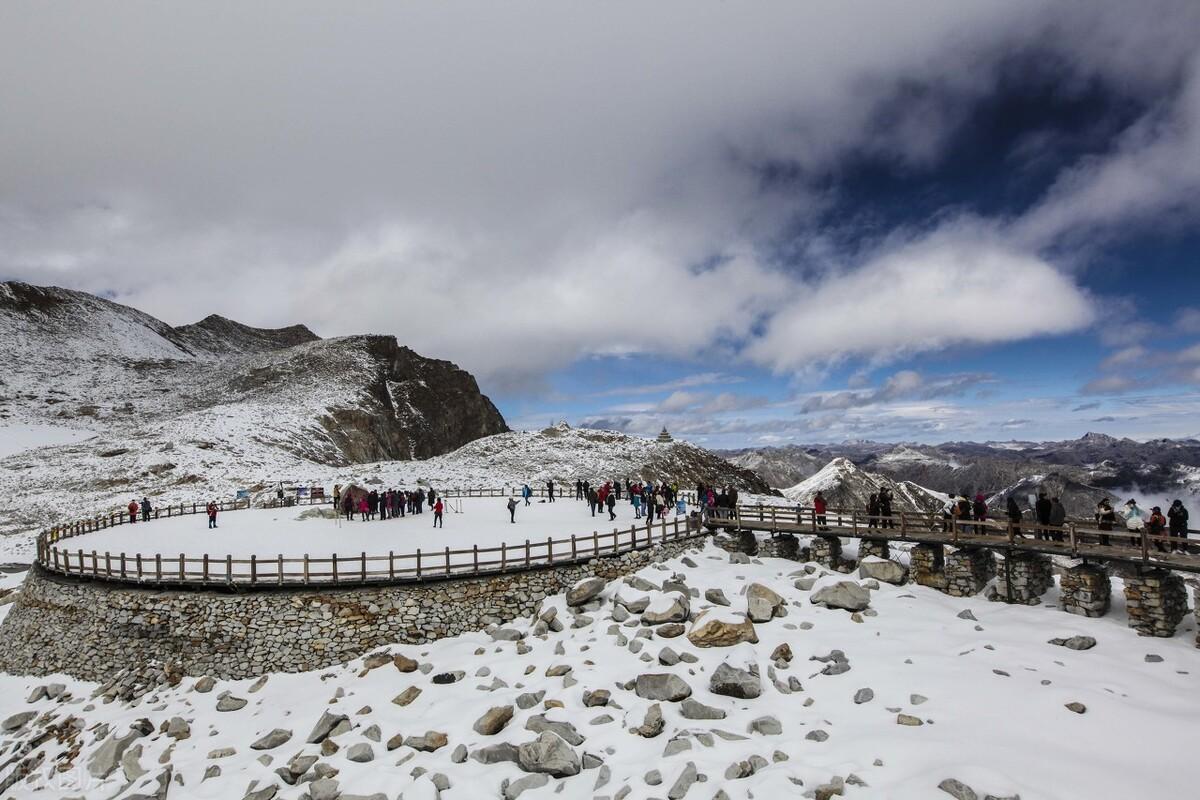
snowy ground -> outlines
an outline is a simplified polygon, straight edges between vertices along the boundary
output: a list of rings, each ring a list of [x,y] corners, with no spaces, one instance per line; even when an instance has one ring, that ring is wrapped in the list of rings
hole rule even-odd
[[[453,549],[523,545],[527,539],[534,542],[611,532],[615,527],[627,530],[635,521],[632,506],[622,500],[614,510],[618,519],[610,521],[607,511],[592,516],[586,502],[560,498],[551,504],[535,497],[527,507],[519,497],[515,523],[510,522],[506,498],[451,498],[441,528],[433,528],[433,513],[427,509],[421,514],[385,520],[362,521],[337,518],[302,517],[320,510],[332,514],[332,506],[242,510],[218,515],[218,529],[209,531],[204,514],[167,518],[111,528],[71,539],[65,547],[115,553],[214,555],[247,558],[253,554],[265,560],[277,556],[326,556],[332,553],[386,555],[389,550],[399,553]]]
[[[731,799],[801,796],[840,778],[847,798],[937,798],[942,780],[956,778],[979,793],[1030,800],[1195,796],[1192,735],[1200,710],[1200,652],[1193,647],[1195,624],[1190,617],[1173,640],[1142,639],[1128,629],[1117,586],[1113,612],[1104,619],[1081,619],[1056,610],[1053,590],[1042,607],[1007,606],[977,598],[952,598],[925,587],[884,585],[871,593],[871,615],[859,617],[813,604],[791,575],[821,568],[771,558],[740,565],[711,545],[700,552],[639,573],[655,585],[677,573],[693,591],[692,612],[706,608],[705,590],[722,589],[736,612],[746,609],[745,586],[758,581],[783,595],[787,615],[756,626],[759,643],[700,649],[683,637],[664,639],[635,615],[616,623],[612,597],[662,596],[610,582],[599,606],[576,618],[560,597],[549,599],[564,629],[535,635],[532,619],[513,623],[523,641],[496,641],[484,631],[426,645],[390,648],[422,663],[421,671],[402,673],[389,662],[362,675],[363,661],[308,674],[271,676],[257,692],[250,681],[218,681],[212,693],[197,693],[192,679],[133,704],[87,700],[96,686],[67,679],[63,698],[23,701],[43,681],[0,675],[0,719],[21,711],[82,718],[81,751],[50,779],[47,765],[3,794],[14,798],[75,796],[100,799],[150,792],[168,761],[175,777],[168,797],[235,799],[278,783],[279,797],[298,798],[310,785],[285,786],[274,772],[300,753],[320,758],[314,770],[334,771],[341,792],[409,799],[436,797],[431,777],[446,785],[442,799],[500,797],[502,781],[528,777],[515,763],[482,764],[460,755],[501,742],[518,744],[535,740],[536,715],[571,724],[583,742],[571,749],[604,762],[521,794],[524,799],[616,796],[626,786],[629,798],[666,797],[691,762],[706,781],[692,786],[684,797],[707,800],[721,790]],[[723,720],[684,719],[680,702],[660,702],[666,729],[653,739],[632,734],[653,703],[624,686],[641,673],[673,673],[689,685],[693,699],[724,712]],[[86,769],[108,731],[121,737],[138,718],[146,718],[155,731],[134,741],[142,753],[101,779]],[[760,671],[762,696],[738,700],[709,691],[711,674],[723,662]],[[336,748],[303,743],[324,710],[347,715],[351,729],[334,737]],[[393,735],[417,736],[431,730],[445,733],[449,743],[433,752],[384,746]],[[471,724],[490,707],[512,705],[515,717],[495,736],[476,733]],[[1078,634],[1096,638],[1097,646],[1083,652],[1052,645],[1046,640]],[[809,659],[841,649],[851,668],[842,674],[823,674],[826,664]],[[286,744],[260,752],[249,745],[276,727],[292,734]],[[191,731],[177,742],[157,730],[177,715]],[[217,712],[217,699],[224,691],[250,702],[239,711]],[[753,776],[725,777],[730,765],[761,756]],[[610,690],[608,707],[584,707],[585,690]],[[781,733],[749,733],[750,722],[771,715]],[[27,742],[38,729],[35,720],[4,739]],[[459,683],[436,685],[433,675],[459,670],[466,674]],[[790,665],[768,659],[785,642],[795,655]],[[411,686],[421,693],[404,708],[390,701]],[[48,740],[46,764],[71,745]],[[518,695],[545,692],[531,708],[519,708]],[[349,760],[351,749],[371,751],[369,764]],[[846,576],[819,577],[812,591]],[[913,726],[896,723],[901,713],[923,722]],[[1085,714],[1066,709],[1067,703],[1083,703]],[[970,609],[977,621],[957,616]]]
[[[82,442],[96,435],[95,432],[84,428],[54,425],[28,423],[0,422],[0,459],[37,448]]]

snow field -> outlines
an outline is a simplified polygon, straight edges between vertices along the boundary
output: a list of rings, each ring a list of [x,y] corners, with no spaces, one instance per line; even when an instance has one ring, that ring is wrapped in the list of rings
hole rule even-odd
[[[0,675],[0,717],[25,710],[82,716],[88,729],[103,722],[119,735],[142,716],[156,727],[176,714],[189,721],[192,736],[176,743],[157,733],[140,739],[145,774],[128,791],[146,791],[161,770],[158,759],[165,751],[183,786],[172,786],[171,797],[234,799],[279,781],[274,771],[298,753],[320,755],[320,746],[302,744],[323,711],[346,714],[353,729],[336,737],[340,751],[324,757],[344,793],[431,798],[429,775],[440,773],[450,781],[443,800],[500,796],[500,783],[527,775],[514,763],[453,762],[454,748],[532,741],[537,735],[524,727],[537,714],[571,723],[585,741],[573,750],[600,757],[610,776],[599,788],[596,767],[521,794],[525,800],[580,800],[630,787],[629,799],[663,797],[690,761],[708,778],[685,795],[706,800],[721,789],[732,799],[801,796],[836,777],[855,776],[866,785],[846,784],[845,798],[939,798],[938,782],[955,777],[978,792],[1034,800],[1193,796],[1192,733],[1200,707],[1200,674],[1191,618],[1171,640],[1141,639],[1127,628],[1121,608],[1099,620],[1076,617],[1055,610],[1053,590],[1041,607],[1009,606],[975,598],[953,598],[923,587],[883,585],[871,593],[872,615],[857,622],[846,612],[812,605],[790,576],[820,567],[772,559],[736,565],[725,552],[709,545],[689,557],[642,570],[638,575],[656,585],[676,575],[693,590],[692,611],[705,609],[704,590],[720,588],[733,604],[722,616],[745,609],[744,589],[754,581],[784,596],[788,614],[755,626],[759,643],[708,649],[693,647],[685,637],[663,639],[634,615],[625,623],[613,622],[613,596],[649,596],[653,606],[664,594],[609,582],[597,607],[576,618],[561,596],[548,599],[565,628],[535,636],[530,618],[507,625],[524,636],[522,642],[496,641],[484,631],[427,644],[390,647],[421,663],[423,671],[401,673],[389,663],[362,674],[363,660],[313,673],[271,675],[259,692],[250,692],[253,681],[220,681],[208,695],[193,691],[194,679],[133,704],[116,702],[84,711],[93,684],[64,679],[72,699],[26,704],[23,698],[49,680]],[[653,703],[622,687],[641,673],[674,673],[691,687],[693,699],[726,712],[723,720],[685,720],[677,703],[660,702],[666,729],[652,740],[631,734]],[[16,784],[5,796],[113,798],[126,783],[119,769],[109,778],[37,790],[38,783]],[[708,679],[720,663],[759,668],[763,696],[745,701],[711,693]],[[383,747],[395,733],[416,737],[430,730],[446,733],[449,744],[433,753]],[[516,715],[499,734],[476,734],[471,725],[490,707],[512,704]],[[292,731],[293,737],[263,764],[249,744],[276,727]],[[756,754],[768,764],[746,779],[725,779],[725,769]],[[84,750],[61,779],[87,774],[80,768],[100,744],[94,733],[83,733]],[[1083,652],[1050,645],[1048,638],[1092,635],[1098,646]],[[809,659],[842,650],[851,668],[842,674],[821,674],[826,664]],[[751,720],[773,715],[783,727],[779,736],[747,732]],[[216,712],[217,697],[225,690],[250,702],[240,711]],[[599,688],[613,692],[608,707],[584,707],[583,692]],[[370,764],[347,760],[349,746],[366,742],[375,753]],[[789,667],[772,666],[768,656],[785,642],[795,654]],[[521,693],[544,692],[543,702],[525,710],[514,706]],[[696,661],[660,664],[657,656],[667,647]],[[458,670],[466,675],[457,683],[435,685],[433,675]],[[405,708],[389,701],[411,686],[421,691]],[[688,741],[688,750],[663,755],[673,737]],[[920,718],[920,727],[896,724],[900,713]],[[776,687],[791,676],[804,686],[794,692]],[[299,797],[302,788],[281,785],[280,797]],[[558,664],[572,668],[566,677],[546,676]],[[869,687],[874,698],[855,704],[855,693]],[[200,780],[213,763],[221,767],[221,775]],[[234,748],[232,756],[209,758],[218,748]],[[652,770],[661,772],[661,786],[646,783]],[[1087,707],[1083,715],[1063,707],[1075,701]],[[827,574],[821,585],[852,578]],[[47,765],[58,746],[49,742]],[[969,609],[978,621],[957,616]]]
[[[63,541],[65,549],[147,555],[176,555],[248,558],[253,554],[265,561],[282,554],[287,558],[313,556],[385,555],[389,552],[435,554],[447,547],[453,550],[499,547],[503,544],[524,547],[526,539],[536,544],[550,538],[590,537],[594,531],[608,535],[616,527],[627,535],[631,525],[637,525],[645,536],[645,520],[635,520],[632,506],[622,501],[615,508],[617,519],[610,522],[607,511],[592,516],[586,503],[572,498],[549,503],[534,497],[528,507],[519,497],[514,523],[510,521],[506,498],[453,498],[448,502],[461,509],[461,513],[446,507],[442,527],[433,528],[434,513],[426,507],[422,514],[393,519],[360,521],[356,512],[354,520],[300,517],[317,509],[332,513],[332,506],[307,506],[232,511],[219,514],[215,531],[208,528],[205,514],[166,518],[110,528]],[[469,554],[456,559],[470,561]]]

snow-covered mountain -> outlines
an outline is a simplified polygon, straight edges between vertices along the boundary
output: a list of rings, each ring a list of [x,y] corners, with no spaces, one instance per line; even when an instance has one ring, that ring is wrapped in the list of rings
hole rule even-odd
[[[448,362],[423,357],[384,335],[321,339],[301,325],[275,330],[256,329],[213,315],[194,325],[173,327],[135,309],[73,290],[0,283],[0,352],[7,367],[0,378],[0,531],[27,533],[44,525],[116,510],[144,495],[161,504],[231,497],[239,489],[259,490],[278,481],[329,486],[354,480],[413,486],[419,479],[442,486],[508,485],[547,480],[647,478],[729,484],[753,491],[770,491],[758,476],[686,442],[661,444],[612,432],[554,428],[538,433],[508,433],[505,421],[471,375]]]
[[[786,498],[802,505],[810,505],[818,491],[822,493],[830,508],[867,510],[870,496],[884,487],[893,493],[893,511],[915,511],[931,513],[940,511],[946,502],[946,497],[907,481],[897,481],[887,476],[866,472],[847,458],[835,458],[814,475],[783,491]]]

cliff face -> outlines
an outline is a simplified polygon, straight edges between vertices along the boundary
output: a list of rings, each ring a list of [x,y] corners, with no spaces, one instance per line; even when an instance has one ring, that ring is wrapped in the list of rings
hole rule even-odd
[[[504,419],[489,399],[481,393],[473,376],[447,361],[424,358],[391,337],[369,336],[343,340],[342,347],[361,351],[366,360],[362,403],[355,407],[332,408],[319,421],[349,463],[428,458],[450,452],[475,439],[508,431]],[[344,363],[354,363],[348,357]]]

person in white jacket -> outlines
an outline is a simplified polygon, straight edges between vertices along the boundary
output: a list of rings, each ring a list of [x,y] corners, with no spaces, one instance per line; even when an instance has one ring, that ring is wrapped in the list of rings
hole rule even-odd
[[[1138,506],[1134,499],[1130,499],[1125,505],[1122,514],[1125,520],[1126,526],[1129,531],[1137,534],[1137,538],[1131,537],[1130,541],[1130,545],[1135,547],[1139,545],[1142,532],[1145,526],[1145,514]]]

